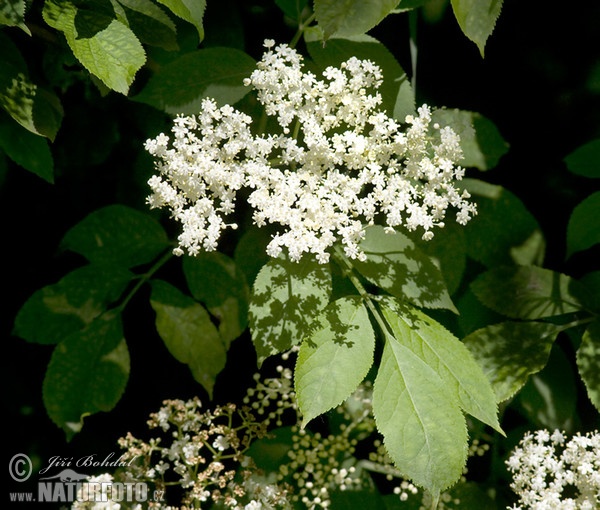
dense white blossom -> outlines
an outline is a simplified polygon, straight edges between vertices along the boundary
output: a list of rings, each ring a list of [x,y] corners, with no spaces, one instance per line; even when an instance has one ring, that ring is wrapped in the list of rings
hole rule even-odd
[[[285,248],[292,260],[297,261],[306,253],[313,253],[320,262],[327,262],[331,245],[339,241],[350,258],[365,259],[359,247],[366,225],[382,222],[390,231],[401,226],[411,231],[422,228],[424,239],[431,239],[435,226],[443,226],[447,209],[451,206],[457,209],[456,220],[463,225],[477,212],[468,193],[457,188],[454,183],[463,177],[464,171],[457,163],[462,157],[459,136],[450,128],[432,123],[431,110],[426,104],[401,124],[380,110],[381,96],[377,91],[383,80],[381,69],[370,61],[350,58],[338,68],[328,67],[320,78],[302,68],[303,57],[291,47],[266,41],[266,52],[245,84],[253,88],[267,115],[275,117],[280,127],[276,133],[252,134],[250,117],[228,105],[219,107],[213,99],[203,99],[201,112],[194,116],[179,116],[174,121],[171,138],[163,134],[146,142],[145,149],[155,157],[158,173],[148,181],[153,193],[147,198],[150,207],[166,207],[183,228],[176,254],[215,250],[223,229],[237,227],[226,219],[234,210],[238,193],[244,188],[257,226],[274,225],[279,229],[268,246],[267,253],[276,258]]]
[[[512,488],[519,498],[518,504],[513,505],[510,510],[592,510],[600,507],[600,433],[577,434],[567,441],[563,433],[557,430],[551,434],[546,430],[539,430],[533,433],[527,433],[506,462],[508,468],[513,474]]]

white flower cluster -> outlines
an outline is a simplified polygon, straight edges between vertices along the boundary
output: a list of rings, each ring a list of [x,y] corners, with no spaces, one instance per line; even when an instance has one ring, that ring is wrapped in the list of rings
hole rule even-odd
[[[534,433],[527,433],[507,461],[507,467],[513,474],[512,488],[519,498],[519,503],[513,506],[511,510],[592,510],[600,508],[600,432],[577,434],[567,442],[563,433],[557,430],[552,433],[546,430],[539,430]]]
[[[156,158],[158,174],[148,180],[152,193],[147,200],[151,207],[167,207],[183,227],[176,254],[215,250],[223,229],[237,227],[223,219],[234,210],[237,193],[243,189],[248,191],[248,202],[253,208],[253,220],[259,227],[270,223],[281,229],[273,238],[267,249],[268,255],[276,257],[286,248],[292,260],[298,261],[304,253],[313,253],[321,263],[329,259],[328,249],[337,241],[341,241],[349,258],[365,259],[359,248],[366,224],[383,221],[390,230],[402,226],[412,231],[422,226],[425,240],[431,238],[433,226],[442,226],[448,206],[458,208],[457,221],[464,225],[476,212],[467,192],[457,190],[453,182],[462,179],[465,170],[455,164],[462,158],[459,136],[450,128],[432,124],[430,108],[425,105],[418,109],[418,116],[406,116],[405,127],[378,109],[382,99],[377,90],[382,82],[382,71],[370,61],[351,58],[338,68],[330,67],[324,71],[322,80],[302,69],[302,56],[289,46],[266,41],[266,52],[245,84],[255,89],[267,115],[274,116],[281,127],[278,133],[254,135],[251,130],[251,118],[228,105],[219,108],[213,99],[204,99],[199,115],[177,117],[174,122],[172,140],[163,134],[146,142],[145,149]]]

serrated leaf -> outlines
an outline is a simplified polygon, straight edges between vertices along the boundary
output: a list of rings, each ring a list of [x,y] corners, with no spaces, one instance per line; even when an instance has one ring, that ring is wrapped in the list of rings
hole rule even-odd
[[[478,276],[471,284],[471,288],[479,300],[494,311],[511,318],[532,320],[558,316],[583,310],[582,298],[586,292],[582,285],[577,281],[561,273],[535,266],[501,266],[492,269]]]
[[[138,70],[144,65],[146,58],[144,49],[132,30],[120,21],[113,19],[106,27],[89,37],[82,37],[78,30],[76,21],[78,14],[78,8],[68,0],[47,0],[44,4],[42,13],[45,21],[53,28],[63,32],[69,45],[75,56],[84,67],[111,89],[126,95],[133,81]],[[89,35],[94,31],[88,32],[89,26],[87,26],[85,35]]]
[[[483,171],[494,168],[502,156],[507,153],[509,146],[503,138],[494,123],[479,113],[455,109],[443,109],[435,109],[432,113],[432,120],[443,126],[448,124],[460,137],[460,144],[463,151],[463,158],[459,163],[465,167],[473,167]]]
[[[176,26],[168,15],[157,5],[150,0],[118,0],[121,5],[125,8],[125,14],[129,26],[140,40],[141,42],[146,44],[160,47],[168,51],[173,51],[178,49]]]
[[[283,352],[298,344],[307,336],[311,334],[313,318],[328,304],[331,291],[331,273],[328,265],[319,263],[309,257],[304,257],[298,262],[292,262],[283,258],[270,260],[259,272],[252,290],[249,309],[249,325],[260,365],[269,356]]]
[[[564,160],[569,171],[577,175],[592,178],[600,178],[600,139],[596,139],[590,141],[576,149],[565,157]]]
[[[117,204],[104,207],[91,213],[67,232],[62,241],[61,247],[83,255],[91,262],[121,265],[125,267],[131,267],[143,264],[151,261],[161,252],[167,248],[169,244],[166,234],[160,224],[148,215],[127,206]]]
[[[216,378],[226,365],[226,348],[216,328],[212,323],[208,312],[198,303],[181,293],[177,288],[166,282],[155,279],[152,283],[152,291],[150,302],[156,313],[156,327],[170,353],[180,362],[188,365],[193,376],[207,391],[211,399]]]
[[[109,313],[95,319],[88,327],[69,336],[56,347],[49,363],[43,384],[43,398],[46,409],[52,421],[64,430],[69,441],[81,429],[84,417],[102,411],[106,412],[112,410],[122,396],[129,376],[130,366],[130,359],[122,328],[121,315]]]
[[[599,243],[600,243],[600,191],[591,194],[576,206],[571,214],[567,227],[567,258],[577,252],[583,251]]]
[[[0,24],[2,25],[18,27],[26,33],[31,36],[31,32],[25,23],[25,19],[24,19],[26,8],[26,4],[25,0],[5,0],[0,6]]]
[[[576,360],[580,376],[584,383],[589,398],[598,411],[600,410],[600,321],[595,321],[589,325],[583,335],[581,343],[577,351]]]
[[[49,145],[47,140],[19,127],[7,118],[5,123],[3,115],[0,119],[0,149],[13,161],[20,166],[50,183],[54,183],[54,164]]]
[[[485,45],[494,28],[502,8],[502,0],[452,0],[451,2],[454,14],[459,25],[465,36],[476,44],[482,57],[484,56]]]
[[[43,287],[30,296],[16,316],[14,326],[14,333],[29,342],[44,344],[55,344],[88,325],[105,311],[106,307],[118,299],[122,294],[134,275],[124,268],[112,266],[88,265],[70,272],[57,283]]]
[[[255,67],[255,61],[243,51],[231,48],[207,48],[188,53],[163,66],[149,81],[139,94],[132,98],[136,101],[145,103],[172,114],[196,114],[201,111],[201,103],[204,98],[213,98],[219,104],[234,104],[252,90],[243,84],[243,80],[251,74]]]
[[[501,186],[494,185],[473,179],[464,179],[461,185],[473,195],[473,200],[477,203],[478,213],[464,228],[467,241],[467,252],[470,257],[490,267],[501,264],[514,263],[524,265],[541,265],[544,259],[545,249],[545,241],[540,226],[535,218],[516,195]]]
[[[517,322],[507,321],[479,329],[471,333],[463,339],[464,344],[473,355],[491,383],[495,393],[497,402],[505,401],[517,393],[525,384],[531,375],[540,371],[546,365],[553,344],[558,334],[563,328],[553,324],[537,322]]]
[[[318,23],[323,31],[325,41],[333,35],[344,36],[350,36],[364,34],[380,23],[398,4],[398,0],[314,0],[314,12]]]
[[[358,296],[341,298],[329,304],[313,320],[311,334],[304,339],[300,347],[295,369],[295,389],[303,425],[340,404],[351,395],[366,376],[373,362],[375,338],[367,310]]]
[[[386,340],[379,369],[374,383],[373,398],[373,410],[378,430],[383,434],[386,450],[400,472],[414,483],[435,494],[453,485],[461,476],[467,457],[467,429],[464,417],[457,402],[442,380],[434,370],[390,334]],[[403,334],[394,332],[394,336]]]
[[[158,2],[170,9],[175,15],[192,24],[197,30],[200,42],[202,42],[204,38],[203,18],[206,7],[206,0],[158,0]]]
[[[384,298],[382,312],[387,322],[391,327],[397,341],[407,348],[433,369],[463,410],[498,431],[502,432],[498,421],[495,394],[481,367],[468,349],[451,333],[436,321],[419,310],[393,300]]]
[[[415,113],[415,100],[413,90],[406,74],[392,53],[378,40],[368,35],[349,36],[345,38],[337,37],[330,39],[324,47],[318,29],[309,29],[304,32],[308,52],[317,65],[323,70],[329,66],[339,67],[341,63],[352,57],[372,61],[381,68],[384,79],[379,91],[382,97],[381,108],[394,118],[404,121],[406,115]]]
[[[223,341],[228,349],[231,342],[240,336],[247,326],[248,314],[249,290],[244,276],[233,260],[223,254],[216,252],[202,252],[194,257],[183,257],[183,269],[190,292],[195,299],[205,304],[209,311],[219,322],[218,329]]]
[[[356,260],[352,262],[353,266],[366,278],[373,283],[401,300],[407,301],[421,307],[430,308],[442,308],[457,312],[449,295],[442,275],[439,269],[430,258],[419,249],[411,239],[399,232],[387,234],[381,226],[371,226],[366,229],[365,239],[361,242],[360,247],[367,256],[367,260],[363,262]]]

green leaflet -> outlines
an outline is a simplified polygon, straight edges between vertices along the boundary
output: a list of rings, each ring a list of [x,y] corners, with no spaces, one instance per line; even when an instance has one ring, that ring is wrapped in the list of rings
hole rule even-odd
[[[575,174],[591,178],[600,178],[600,138],[589,141],[576,149],[565,157],[564,160],[569,171]]]
[[[306,255],[298,263],[280,258],[270,260],[260,271],[253,286],[249,309],[249,323],[253,342],[257,352],[259,365],[271,355],[283,352],[300,343],[302,339],[311,334],[313,327],[312,321],[319,311],[328,304],[332,286],[329,265],[320,264]]]
[[[501,157],[507,153],[509,146],[503,138],[494,123],[479,113],[455,109],[442,108],[432,111],[432,120],[443,126],[448,125],[460,136],[463,158],[459,163],[465,167],[474,167],[483,171],[493,168],[497,165]]]
[[[285,15],[295,20],[300,21],[302,13],[308,2],[308,0],[275,0],[276,5],[285,13]]]
[[[586,330],[583,335],[582,341],[577,351],[576,361],[580,376],[583,381],[587,391],[588,396],[596,408],[600,411],[600,371],[598,367],[600,367],[600,321],[596,320]]]
[[[355,260],[351,263],[368,280],[399,299],[426,308],[442,308],[457,312],[448,293],[442,274],[431,258],[426,255],[406,236],[399,232],[389,234],[385,233],[384,228],[379,226],[371,226],[366,229],[366,236],[360,246],[367,256],[367,260],[363,262]]]
[[[8,36],[0,31],[0,46],[2,50],[0,57],[0,107],[6,111],[16,122],[32,133],[46,137],[53,141],[61,124],[63,113],[62,106],[57,96],[48,90],[42,89],[30,79],[27,63],[17,47]],[[17,135],[10,136],[10,143],[6,139],[8,135],[4,134],[6,148],[8,154],[17,154],[21,157],[16,162],[51,182],[46,173],[42,173],[22,163],[23,160],[32,160],[34,156],[29,156],[23,153],[21,147],[25,142],[19,140]],[[24,134],[18,134],[28,140],[35,139]],[[17,143],[17,147],[13,148],[12,143]]]
[[[552,324],[537,322],[519,322],[507,321],[476,330],[464,338],[463,342],[473,355],[491,383],[496,395],[497,402],[505,401],[514,395],[525,385],[530,375],[539,372],[546,365],[553,344],[558,333],[565,328]]]
[[[211,399],[216,378],[225,366],[226,360],[226,348],[216,328],[212,323],[208,312],[198,303],[181,293],[177,288],[166,282],[155,279],[152,283],[151,307],[156,311],[156,327],[170,353],[180,362],[188,365],[193,376],[207,391]]]
[[[80,12],[76,5],[67,0],[47,0],[44,4],[42,13],[45,21],[52,27],[64,33],[69,46],[78,60],[90,73],[98,78],[109,88],[126,95],[134,79],[137,72],[144,64],[146,59],[145,52],[140,42],[130,28],[116,19],[111,19],[109,11],[102,9],[90,12],[89,16],[85,11]]]
[[[120,4],[124,7],[126,18],[129,26],[140,40],[143,43],[163,48],[168,51],[173,51],[178,50],[176,26],[168,15],[157,5],[150,0],[118,0]]]
[[[314,10],[318,24],[323,31],[324,40],[329,39],[332,35],[347,36],[364,34],[376,26],[397,6],[399,0],[314,0]]]
[[[216,252],[202,252],[194,257],[185,256],[183,260],[183,269],[190,292],[195,299],[205,304],[211,315],[219,321],[218,329],[223,341],[228,349],[232,341],[239,337],[247,326],[249,291],[244,275],[232,259],[223,254]]]
[[[600,243],[600,191],[597,191],[586,198],[575,207],[569,219],[567,227],[567,258],[575,253],[586,250],[599,243]]]
[[[31,36],[31,32],[25,24],[24,15],[25,17],[26,5],[25,0],[6,0],[0,8],[0,24],[2,25],[18,27],[26,33]]]
[[[201,101],[206,98],[213,98],[219,105],[235,104],[252,90],[243,84],[243,80],[251,74],[255,67],[255,61],[243,51],[231,48],[215,47],[189,52],[166,64],[153,76],[139,94],[133,97],[133,100],[148,104],[156,108],[172,114],[197,114],[201,109]]]
[[[465,36],[476,44],[483,58],[485,45],[494,28],[501,11],[503,0],[451,0],[453,11],[459,25]]]
[[[16,126],[13,122],[3,115],[0,119],[0,149],[14,162],[25,169],[35,174],[50,183],[54,183],[54,164],[52,155],[48,141],[41,137],[21,128]]]
[[[303,425],[340,404],[353,392],[366,376],[373,362],[375,338],[367,310],[358,296],[339,298],[320,311],[311,324],[312,332],[304,339],[299,351],[295,371],[295,388],[298,404],[303,417]]]
[[[161,252],[166,249],[169,244],[166,234],[160,224],[150,216],[127,206],[116,204],[99,209],[91,213],[67,232],[61,243],[61,248],[73,251],[82,255],[92,262],[97,263],[117,264],[126,267],[131,267],[143,264],[151,261]]]
[[[403,122],[407,114],[415,114],[415,103],[414,92],[406,74],[390,51],[376,39],[368,35],[349,36],[345,38],[335,37],[327,41],[326,46],[322,43],[320,30],[315,29],[309,29],[304,32],[307,45],[307,49],[311,57],[322,70],[329,66],[339,67],[341,63],[353,56],[363,60],[370,60],[381,68],[384,78],[382,85],[378,89],[382,97],[381,109],[385,111],[388,115]]]
[[[545,248],[545,241],[540,227],[536,219],[527,209],[521,200],[511,192],[500,186],[490,184],[474,179],[464,179],[461,185],[472,194],[478,208],[478,214],[464,227],[467,243],[467,252],[470,257],[488,267],[492,267],[501,264],[515,263],[524,265],[533,264],[541,264],[544,258]]]
[[[383,305],[382,312],[387,322],[391,327],[396,340],[413,353],[434,370],[452,396],[453,400],[467,413],[502,433],[498,420],[495,394],[481,367],[466,346],[440,324],[419,310],[389,298],[381,299]]]
[[[395,338],[402,337],[405,332],[392,329],[393,335],[387,336],[379,369],[374,383],[373,398],[373,410],[378,429],[383,435],[386,449],[399,470],[414,483],[436,495],[457,482],[465,465],[467,456],[467,431],[465,419],[456,400],[436,371]]]
[[[125,388],[129,376],[130,366],[129,354],[122,330],[122,320],[120,314],[108,313],[95,319],[88,327],[69,336],[55,348],[48,366],[43,385],[43,400],[48,413],[53,422],[64,430],[68,440],[81,430],[84,417],[102,411],[111,411],[120,399]]]
[[[498,266],[478,276],[471,284],[471,289],[482,303],[497,312],[511,318],[532,320],[557,316],[580,311],[585,307],[582,303],[586,301],[585,288],[577,281],[566,275],[536,266]]]
[[[174,14],[193,25],[197,30],[200,42],[202,42],[204,38],[203,18],[206,6],[206,0],[158,0],[158,2],[170,9]]]
[[[91,264],[75,270],[66,275],[57,283],[43,287],[32,294],[19,311],[15,319],[14,333],[29,342],[45,344],[54,344],[59,342],[88,325],[105,311],[107,306],[119,298],[133,277],[131,272],[121,267]]]

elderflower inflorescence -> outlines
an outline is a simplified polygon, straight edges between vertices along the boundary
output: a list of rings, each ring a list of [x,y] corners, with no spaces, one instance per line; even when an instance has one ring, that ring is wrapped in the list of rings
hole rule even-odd
[[[176,117],[171,139],[163,133],[145,143],[145,148],[155,158],[158,172],[149,181],[152,192],[147,201],[151,207],[166,207],[183,228],[175,254],[215,250],[222,231],[238,226],[224,219],[234,211],[237,194],[246,189],[248,203],[253,209],[253,220],[258,226],[275,225],[280,228],[266,249],[270,256],[277,257],[285,247],[291,260],[297,261],[306,253],[314,254],[320,262],[327,262],[332,244],[341,241],[347,257],[365,260],[358,243],[363,239],[365,226],[382,220],[389,231],[402,226],[411,231],[423,228],[423,239],[431,239],[435,226],[442,226],[449,206],[457,208],[456,221],[463,225],[477,212],[468,192],[459,190],[454,184],[464,176],[464,170],[456,164],[462,157],[459,136],[449,127],[441,127],[432,121],[431,109],[426,105],[419,107],[417,115],[406,117],[404,126],[380,110],[381,96],[377,91],[382,82],[382,71],[370,61],[351,58],[337,67],[327,67],[320,81],[313,73],[302,71],[302,55],[290,47],[265,41],[266,52],[245,84],[255,89],[267,115],[275,117],[280,127],[278,134],[252,134],[250,117],[228,105],[219,107],[213,99],[204,99],[199,115]]]
[[[546,430],[540,430],[525,435],[506,463],[509,470],[514,475],[511,487],[519,498],[518,504],[514,505],[510,510],[592,510],[600,508],[600,433],[596,431],[585,435],[577,434],[567,441],[563,433],[557,430],[552,433]]]

